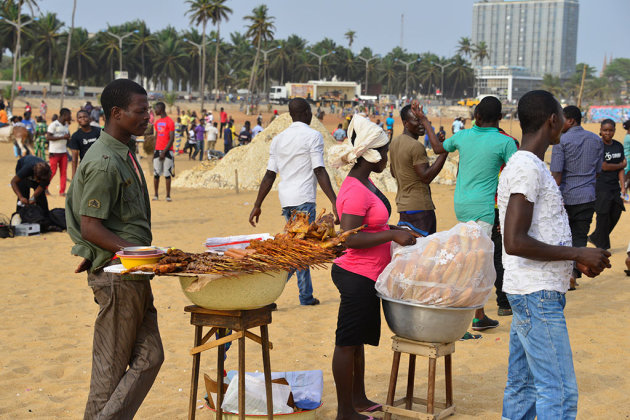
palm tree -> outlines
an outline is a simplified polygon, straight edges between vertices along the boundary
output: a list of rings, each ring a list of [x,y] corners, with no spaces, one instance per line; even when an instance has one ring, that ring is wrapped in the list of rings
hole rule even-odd
[[[232,13],[232,9],[228,7],[224,4],[226,0],[214,0],[212,6],[211,17],[212,23],[217,27],[216,34],[215,59],[214,64],[214,77],[215,99],[214,109],[216,112],[217,108],[219,95],[218,86],[218,59],[220,47],[220,24],[222,20],[228,21],[228,15]]]
[[[190,16],[190,24],[202,25],[202,44],[201,51],[202,49],[201,83],[200,90],[201,100],[201,109],[204,110],[205,92],[205,79],[206,57],[206,28],[208,21],[213,19],[214,0],[186,0],[190,7],[186,14]]]
[[[3,17],[7,18],[13,22],[16,34],[15,41],[15,47],[13,51],[13,66],[10,103],[9,105],[12,110],[13,106],[15,95],[16,75],[18,70],[17,66],[19,58],[21,54],[21,36],[24,16],[22,13],[22,6],[27,5],[31,11],[31,15],[34,15],[34,8],[39,9],[35,0],[17,0],[17,3],[13,0],[2,1],[3,11]],[[30,23],[31,21],[26,22]]]
[[[70,64],[76,64],[76,80],[78,85],[81,86],[83,81],[84,67],[85,65],[90,71],[96,67],[96,60],[97,54],[96,45],[93,38],[90,38],[88,31],[83,28],[75,28],[72,38],[72,48],[70,60]]]
[[[559,77],[548,74],[544,74],[540,88],[547,91],[551,93],[557,97],[561,97],[563,92],[562,83]]]
[[[183,47],[182,42],[177,36],[173,36],[172,26],[158,33],[158,46],[155,55],[153,79],[155,83],[160,82],[164,88],[170,80],[177,84],[180,81],[188,74],[183,64],[189,57]]]
[[[356,32],[352,30],[348,30],[344,35],[344,36],[348,41],[349,49],[351,49],[354,42],[356,36]]]
[[[35,57],[42,57],[47,56],[48,69],[47,70],[48,79],[51,80],[53,73],[53,57],[57,59],[57,52],[58,42],[61,37],[60,31],[63,26],[63,22],[59,21],[55,13],[47,13],[29,27],[29,37],[32,41],[30,51],[31,55]],[[41,62],[40,60],[35,60]]]
[[[490,59],[490,52],[488,47],[485,41],[481,41],[473,47],[473,52],[475,60],[479,60],[481,65],[483,65],[483,63],[486,58]]]
[[[465,58],[470,58],[474,51],[474,49],[470,38],[466,37],[461,37],[458,42],[457,51],[458,54]]]
[[[451,97],[454,97],[457,90],[467,89],[466,88],[472,85],[474,78],[474,73],[469,64],[461,55],[458,54],[451,58],[450,62],[452,63],[447,72],[448,80],[452,87]]]
[[[253,9],[252,14],[244,17],[245,20],[249,20],[251,22],[246,32],[246,36],[252,40],[252,43],[256,45],[256,54],[252,66],[248,88],[250,98],[253,89],[255,77],[259,59],[262,42],[270,42],[273,38],[275,27],[273,23],[275,18],[268,15],[268,7],[263,4]]]
[[[73,0],[73,8],[71,20],[71,25],[69,33],[68,31],[68,36],[66,48],[62,78],[61,94],[60,107],[61,109],[63,106],[65,92],[66,80],[67,71],[70,53],[71,45],[72,33],[74,30],[74,26],[75,16],[76,10],[77,0]]]
[[[151,34],[149,29],[144,21],[138,20],[132,23],[133,25],[138,32],[131,36],[131,41],[133,42],[133,46],[130,52],[134,55],[140,54],[141,62],[141,79],[143,84],[145,83],[146,69],[145,57],[146,53],[153,57],[157,46],[155,36]]]

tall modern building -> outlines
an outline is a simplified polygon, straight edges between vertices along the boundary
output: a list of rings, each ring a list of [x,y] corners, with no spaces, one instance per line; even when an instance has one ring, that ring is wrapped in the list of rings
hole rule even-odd
[[[489,57],[482,62],[474,62],[475,67],[489,66],[516,67],[526,71],[533,77],[542,77],[545,73],[564,78],[575,73],[578,26],[579,6],[578,0],[524,0],[518,1],[486,0],[473,3],[472,43],[477,44],[483,41],[488,45]]]

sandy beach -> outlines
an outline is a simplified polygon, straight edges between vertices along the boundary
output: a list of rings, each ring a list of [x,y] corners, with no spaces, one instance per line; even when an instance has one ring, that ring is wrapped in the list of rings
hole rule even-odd
[[[90,378],[93,323],[98,309],[84,274],[73,274],[80,258],[69,255],[72,243],[66,232],[0,240],[0,253],[4,264],[0,280],[0,295],[4,296],[0,314],[3,323],[0,334],[0,418],[82,418]],[[566,312],[580,394],[578,419],[618,419],[630,417],[630,379],[624,374],[630,355],[630,336],[628,332],[630,280],[623,272],[630,230],[628,215],[624,213],[612,236],[612,268],[596,279],[582,279],[577,291],[568,293]],[[246,222],[256,193],[251,191],[192,189],[177,188],[172,192],[173,202],[152,202],[152,220],[154,244],[199,252],[206,237],[265,232],[278,233],[284,225],[277,194],[273,191],[265,201],[259,227],[253,228]],[[279,311],[274,312],[269,336],[275,346],[271,353],[271,366],[274,371],[322,369],[324,376],[324,406],[319,410],[321,420],[335,418],[336,400],[331,364],[339,296],[330,278],[329,270],[314,270],[313,274],[314,294],[323,303],[314,307],[300,307],[295,279],[290,282],[277,302]],[[189,304],[175,278],[155,278],[152,283],[166,359],[154,385],[137,415],[137,419],[182,419],[187,417],[193,329],[183,308]],[[483,339],[457,343],[453,361],[454,397],[457,419],[500,418],[503,392],[507,372],[510,317],[499,317],[500,327],[483,333]],[[369,397],[379,402],[385,401],[392,357],[390,331],[383,317],[380,347],[366,347],[366,384]],[[16,200],[8,182],[14,174],[15,162],[10,144],[0,142],[0,176],[4,186],[0,191],[0,213],[10,217]],[[438,230],[448,229],[456,223],[453,207],[454,186],[434,185],[432,189],[438,220]],[[259,347],[248,341],[248,371],[263,370]],[[427,363],[420,358],[417,363],[416,395],[425,396]],[[202,355],[201,372],[216,376],[216,352],[210,351]],[[51,183],[50,208],[64,207],[64,198],[58,196],[58,174]],[[175,160],[177,173],[192,168],[197,164],[182,155]],[[443,365],[441,359],[438,363],[437,398],[443,400]],[[227,353],[226,370],[236,369],[238,352],[233,348]],[[486,307],[487,314],[496,319],[497,308],[492,294]],[[406,384],[406,374],[400,373],[396,395],[403,395]],[[201,419],[214,418],[207,409],[199,408],[196,416]],[[331,206],[321,191],[318,196],[318,208]],[[323,123],[332,130],[338,121],[328,116]],[[247,117],[233,110],[238,125]],[[141,162],[146,175],[150,164],[146,156]],[[515,121],[513,126],[509,132],[521,138]],[[619,123],[615,139],[622,141],[623,134]],[[585,128],[598,132],[598,125],[588,124]],[[205,392],[201,383],[198,407]],[[407,361],[404,357],[400,372],[406,371]],[[450,121],[444,120],[445,129],[450,133]],[[387,193],[393,204],[395,194]],[[395,212],[391,222],[399,221]]]

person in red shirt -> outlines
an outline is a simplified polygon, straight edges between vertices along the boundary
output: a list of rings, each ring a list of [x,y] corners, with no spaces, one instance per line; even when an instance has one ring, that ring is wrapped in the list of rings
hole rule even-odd
[[[227,126],[228,118],[228,116],[223,107],[221,107],[220,110],[220,124],[221,122],[219,133],[220,137],[221,137],[223,133],[223,129]]]
[[[158,193],[160,176],[165,176],[166,192],[166,202],[172,201],[170,196],[171,178],[173,176],[174,162],[173,146],[174,140],[175,125],[172,119],[166,115],[164,102],[157,102],[154,107],[155,113],[159,118],[155,122],[155,129],[156,135],[154,157],[153,163],[154,171],[154,190],[155,194],[153,200],[158,200],[159,195]]]

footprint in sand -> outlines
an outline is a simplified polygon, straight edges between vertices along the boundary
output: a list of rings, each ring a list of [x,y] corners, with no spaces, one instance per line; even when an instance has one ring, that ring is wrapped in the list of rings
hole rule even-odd
[[[64,375],[64,368],[60,366],[56,366],[43,372],[43,375],[49,378],[55,379],[59,379],[63,377]]]

